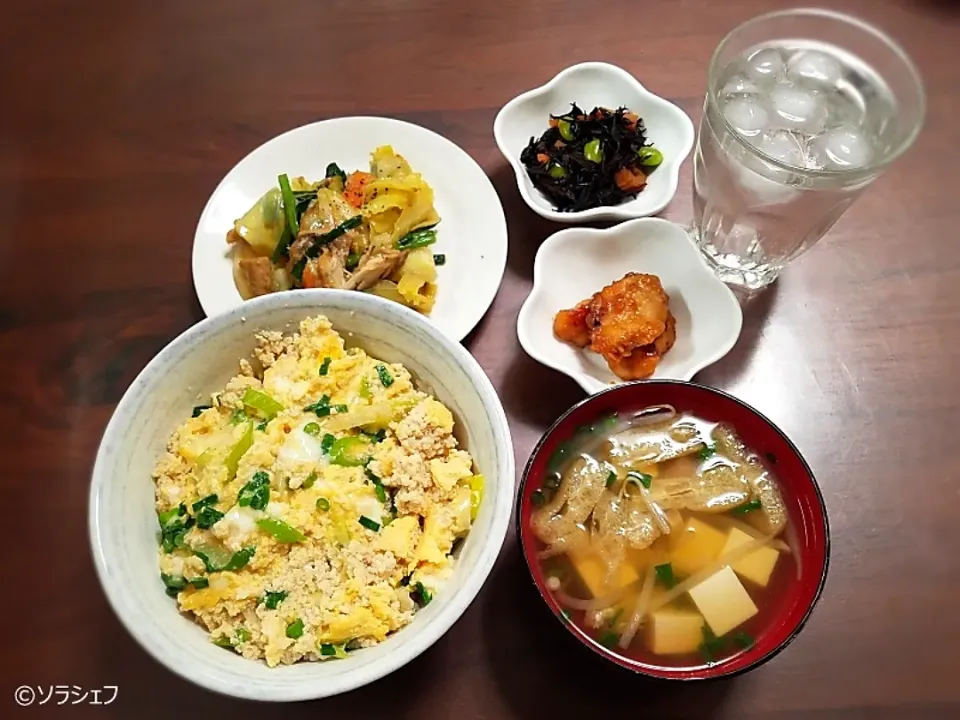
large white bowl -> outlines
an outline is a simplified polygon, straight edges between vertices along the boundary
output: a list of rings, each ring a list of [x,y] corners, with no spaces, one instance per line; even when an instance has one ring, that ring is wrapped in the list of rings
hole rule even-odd
[[[127,629],[154,658],[188,680],[220,693],[256,700],[293,701],[325,697],[365,685],[404,665],[429,647],[460,617],[486,580],[504,540],[510,518],[515,484],[514,454],[506,417],[494,388],[473,357],[419,314],[390,301],[352,291],[308,290],[262,297],[195,325],[166,346],[137,377],[120,402],[104,433],[94,466],[89,507],[89,529],[96,568],[108,600]],[[238,359],[251,353],[256,330],[295,330],[301,318],[323,313],[351,346],[359,346],[378,358],[405,364],[422,386],[451,408],[458,422],[459,437],[487,479],[486,491],[477,519],[461,550],[451,578],[411,624],[375,647],[354,651],[346,660],[308,663],[272,668],[214,646],[200,627],[178,613],[174,602],[165,594],[158,567],[158,535],[151,472],[172,430],[188,416],[193,405],[236,373]]]
[[[577,348],[558,339],[553,332],[553,318],[559,310],[571,307],[631,271],[658,275],[670,299],[669,306],[676,320],[676,343],[665,355],[651,378],[689,380],[700,370],[723,357],[736,343],[742,324],[741,308],[733,294],[711,271],[683,228],[671,222],[657,218],[644,218],[623,223],[607,229],[568,228],[551,235],[539,246],[534,265],[534,286],[518,314],[517,331],[520,344],[532,358],[573,378],[587,392],[593,394],[621,381],[610,370],[603,358],[590,350]]]
[[[507,227],[500,199],[487,176],[471,156],[453,142],[425,128],[404,121],[380,117],[342,117],[304,125],[281,134],[252,151],[230,170],[213,192],[202,213],[195,232],[192,260],[193,281],[199,301],[208,317],[244,303],[233,280],[231,249],[224,238],[236,219],[244,214],[267,190],[276,185],[279,173],[321,179],[329,162],[336,162],[346,171],[368,168],[372,150],[381,145],[392,145],[433,188],[435,206],[441,218],[433,253],[445,254],[446,263],[438,268],[437,299],[429,319],[451,339],[462,340],[484,315],[496,295],[503,276],[507,254]]]
[[[680,167],[692,149],[694,138],[693,122],[679,107],[649,91],[628,72],[616,66],[601,62],[586,62],[567,68],[544,85],[519,95],[501,109],[494,122],[494,136],[501,152],[514,169],[519,192],[528,206],[541,216],[557,222],[574,223],[596,220],[621,220],[652,215],[662,211],[677,192]],[[550,114],[558,115],[568,111],[574,102],[587,113],[597,106],[611,108],[626,107],[640,116],[644,122],[648,141],[662,152],[664,161],[650,176],[646,186],[636,197],[619,204],[572,212],[561,212],[534,186],[519,157],[531,137],[540,137],[547,128]]]

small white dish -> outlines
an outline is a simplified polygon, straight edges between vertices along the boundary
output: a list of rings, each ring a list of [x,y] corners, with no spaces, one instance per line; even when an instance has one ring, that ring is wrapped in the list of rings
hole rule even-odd
[[[507,250],[507,228],[503,209],[497,194],[482,168],[463,150],[441,135],[413,124],[394,119],[375,117],[345,117],[309,124],[281,134],[252,151],[227,174],[214,191],[202,213],[195,233],[192,261],[193,281],[199,301],[208,317],[244,303],[234,284],[230,248],[225,239],[226,233],[265,191],[276,185],[278,174],[301,175],[309,179],[323,179],[327,165],[334,161],[347,172],[369,169],[370,154],[379,145],[392,145],[434,189],[436,208],[441,218],[434,252],[446,255],[446,264],[438,268],[438,295],[429,319],[451,339],[461,341],[483,316],[497,293],[505,269]]]
[[[150,361],[124,394],[106,428],[97,453],[89,497],[89,531],[97,575],[113,610],[134,638],[163,666],[200,686],[227,695],[259,701],[299,701],[335,695],[368,684],[406,664],[436,642],[463,614],[489,575],[508,531],[515,491],[515,463],[510,431],[499,397],[484,372],[469,352],[416,312],[385,299],[355,291],[317,289],[263,296],[207,319],[185,331]],[[295,331],[303,317],[325,314],[350,346],[359,346],[380,359],[403,363],[420,383],[451,409],[459,424],[459,438],[486,477],[485,493],[475,522],[464,542],[448,581],[411,623],[375,646],[355,651],[342,660],[270,667],[216,647],[201,627],[178,612],[176,602],[166,595],[158,566],[158,530],[154,501],[153,467],[164,452],[169,434],[190,414],[190,408],[236,373],[238,359],[249,355],[254,346],[254,334],[260,330]]]
[[[608,63],[588,62],[568,67],[544,85],[519,95],[501,109],[494,122],[494,136],[501,152],[514,169],[520,194],[530,208],[543,217],[557,222],[578,223],[593,220],[622,220],[653,215],[664,209],[676,193],[680,167],[692,149],[695,134],[692,121],[679,107],[649,91],[627,71]],[[572,212],[561,212],[535,188],[520,160],[521,153],[532,137],[539,138],[548,127],[549,116],[567,112],[574,101],[587,113],[597,106],[611,108],[625,107],[639,115],[645,124],[648,141],[663,153],[664,161],[649,177],[646,187],[633,199],[614,206],[605,206]]]
[[[682,227],[663,219],[649,218],[630,221],[607,229],[569,228],[553,234],[540,245],[535,261],[533,289],[519,312],[517,327],[520,344],[529,355],[541,363],[566,374],[578,382],[585,391],[592,394],[621,382],[610,370],[601,356],[586,349],[579,349],[556,338],[553,332],[553,319],[559,310],[569,308],[631,271],[658,275],[670,299],[669,307],[676,320],[677,339],[658,366],[651,379],[690,380],[698,371],[722,358],[735,344],[742,326],[742,312],[733,292],[712,273]]]

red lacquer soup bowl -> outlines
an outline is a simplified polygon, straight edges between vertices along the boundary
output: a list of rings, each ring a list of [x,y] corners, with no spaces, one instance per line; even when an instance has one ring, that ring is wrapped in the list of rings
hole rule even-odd
[[[795,638],[811,615],[824,587],[829,561],[829,527],[822,495],[809,467],[795,446],[771,421],[745,403],[723,392],[693,383],[674,381],[641,381],[619,385],[594,395],[573,407],[557,420],[539,442],[525,468],[520,487],[517,518],[520,541],[526,562],[540,595],[563,627],[593,652],[620,666],[650,677],[674,680],[697,680],[731,676],[756,667],[780,652]],[[536,558],[543,545],[530,529],[531,515],[535,508],[532,496],[549,474],[548,467],[550,457],[581,428],[616,413],[623,417],[647,407],[661,404],[672,405],[679,412],[689,412],[706,420],[728,423],[733,426],[747,447],[756,452],[775,476],[788,509],[792,547],[798,558],[789,580],[765,610],[766,619],[751,647],[719,662],[680,666],[652,663],[623,656],[603,646],[576,624],[567,620],[553,596],[546,588],[546,579]]]

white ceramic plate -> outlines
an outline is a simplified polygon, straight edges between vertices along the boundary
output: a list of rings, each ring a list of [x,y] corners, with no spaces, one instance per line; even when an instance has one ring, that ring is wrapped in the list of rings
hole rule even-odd
[[[307,290],[263,296],[191,327],[165,347],[136,378],[121,399],[103,435],[94,466],[89,502],[89,528],[96,570],[110,604],[130,633],[155,659],[183,677],[210,690],[242,698],[267,701],[296,701],[326,697],[365,685],[408,663],[442,636],[465,611],[489,575],[508,530],[515,491],[514,453],[509,428],[499,399],[487,376],[467,350],[409,308],[368,294],[339,290]],[[158,535],[151,472],[163,453],[170,433],[190,415],[190,408],[236,373],[238,358],[248,356],[254,346],[254,334],[260,330],[295,331],[302,318],[324,313],[350,346],[360,346],[378,358],[404,364],[421,384],[451,409],[458,423],[457,435],[487,479],[484,495],[473,527],[463,543],[448,581],[411,623],[376,646],[353,652],[344,660],[295,664],[273,668],[214,646],[202,628],[178,612],[175,601],[166,596],[158,567]]]
[[[371,117],[348,117],[323,121],[293,129],[263,144],[238,163],[218,185],[204,209],[196,229],[192,260],[194,284],[201,305],[208,316],[228,310],[244,302],[233,283],[231,255],[224,237],[233,224],[284,173],[314,179],[323,179],[327,164],[335,162],[346,171],[369,168],[370,153],[379,145],[391,144],[434,189],[436,209],[442,218],[433,250],[446,255],[446,264],[438,268],[438,295],[430,319],[447,336],[459,342],[477,323],[492,303],[502,279],[507,255],[507,232],[504,214],[498,195],[482,169],[466,152],[444,137],[422,127],[394,119]]]
[[[679,107],[647,90],[635,77],[617,66],[600,62],[587,62],[565,69],[545,85],[523,93],[505,105],[494,120],[494,135],[501,152],[514,169],[520,194],[529,207],[541,216],[557,222],[576,223],[592,220],[621,220],[652,215],[664,209],[676,193],[680,167],[693,146],[694,130],[692,121]],[[567,112],[574,101],[587,112],[598,106],[612,108],[623,106],[639,114],[645,124],[648,141],[662,152],[665,161],[649,177],[646,187],[633,199],[614,206],[606,206],[575,212],[560,212],[533,185],[519,157],[531,137],[540,137],[547,128],[549,116]]]
[[[609,369],[601,356],[560,341],[553,335],[553,318],[559,310],[571,307],[631,271],[658,275],[670,299],[669,307],[676,319],[677,337],[675,346],[663,357],[652,378],[690,380],[698,371],[723,357],[735,344],[742,326],[742,311],[732,292],[709,269],[682,227],[662,219],[638,219],[603,230],[580,228],[565,229],[547,238],[539,249],[535,260],[533,289],[520,310],[517,327],[519,341],[529,355],[543,364],[567,374],[592,394],[620,381]]]

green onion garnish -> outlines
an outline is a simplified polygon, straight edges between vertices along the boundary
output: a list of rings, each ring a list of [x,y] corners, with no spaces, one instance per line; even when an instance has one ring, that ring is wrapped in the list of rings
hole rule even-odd
[[[321,497],[317,499],[316,504],[317,509],[324,511],[328,511],[330,508],[330,504],[326,497]]]
[[[445,265],[446,259],[445,254],[434,254],[433,259],[434,257],[434,264],[437,266],[441,266]]]
[[[615,483],[617,479],[617,475],[615,471],[610,471],[607,477],[606,482],[606,487],[609,488]]]
[[[205,577],[199,577],[195,578],[186,580],[187,584],[192,586],[197,590],[209,587],[209,580]]]
[[[739,515],[743,515],[762,508],[762,502],[758,499],[754,499],[731,510],[731,514]]]
[[[331,449],[336,441],[335,435],[328,433],[323,436],[321,443],[321,449],[325,454],[329,454]]]
[[[259,510],[263,510],[267,505],[269,501],[270,491],[270,479],[266,472],[261,470],[254,473],[250,481],[242,487],[238,495],[237,503],[241,506],[249,506],[254,509]]]
[[[700,458],[705,460],[713,456],[716,452],[715,446],[711,445],[705,445],[697,453]]]
[[[211,405],[199,405],[193,407],[192,414],[193,418],[199,417],[205,410],[213,408]]]
[[[314,485],[318,477],[315,471],[311,471],[311,472],[303,482],[301,488],[308,489]]]
[[[735,634],[733,638],[734,643],[743,649],[748,649],[755,644],[754,638],[746,632],[741,631]]]
[[[196,523],[198,528],[203,529],[208,529],[218,522],[224,517],[224,513],[211,506],[203,506],[196,514]]]
[[[672,588],[676,582],[672,566],[670,562],[663,564],[654,566],[657,580],[668,589]]]
[[[336,649],[334,645],[329,643],[325,643],[320,645],[320,655],[329,657],[336,655]]]
[[[415,601],[419,600],[418,605],[424,607],[432,601],[433,595],[419,580],[414,587],[414,594],[419,597],[414,599]]]
[[[306,537],[301,531],[285,522],[276,518],[270,517],[264,517],[256,520],[257,526],[278,540],[283,543],[293,543],[305,541]]]
[[[309,435],[314,436],[318,435],[321,429],[319,425],[315,422],[311,422],[304,425],[303,432]]]
[[[330,404],[330,397],[324,393],[319,400],[303,408],[303,412],[314,412],[319,417],[324,417],[329,416],[331,411]]]
[[[319,375],[323,376],[327,375],[332,359],[331,357],[325,357],[320,366],[319,371]]]
[[[288,176],[285,174],[278,175],[278,182],[280,189],[283,202],[286,224],[292,236],[296,236],[299,229],[299,225],[296,215],[296,202],[290,184]]]
[[[215,505],[218,501],[218,494],[211,494],[191,504],[192,510],[196,513],[202,508],[209,505]]]
[[[263,603],[268,609],[275,610],[279,605],[288,595],[288,591],[267,591],[262,601]]]
[[[267,420],[273,419],[279,412],[283,410],[283,405],[269,395],[253,388],[248,388],[245,392],[242,399],[245,408],[250,408],[256,411],[258,415]]]
[[[653,479],[651,475],[634,471],[629,471],[627,474],[627,480],[633,480],[641,484],[644,488],[649,489]]]
[[[365,516],[361,515],[358,520],[361,525],[370,530],[376,532],[381,528],[380,524],[373,520]]]
[[[285,633],[288,638],[294,639],[298,639],[303,636],[304,625],[303,621],[299,618],[298,618],[287,625]]]
[[[395,380],[384,364],[378,364],[375,368],[381,383],[385,388],[391,386]]]
[[[248,642],[252,639],[252,634],[245,628],[241,627],[236,630],[235,634],[237,643],[243,643]]]
[[[376,494],[379,501],[383,503],[387,502],[387,494],[380,478],[367,467],[364,471],[366,476],[374,485]]]
[[[619,636],[615,632],[607,631],[599,638],[599,643],[607,648],[612,648],[616,645],[619,640]]]

